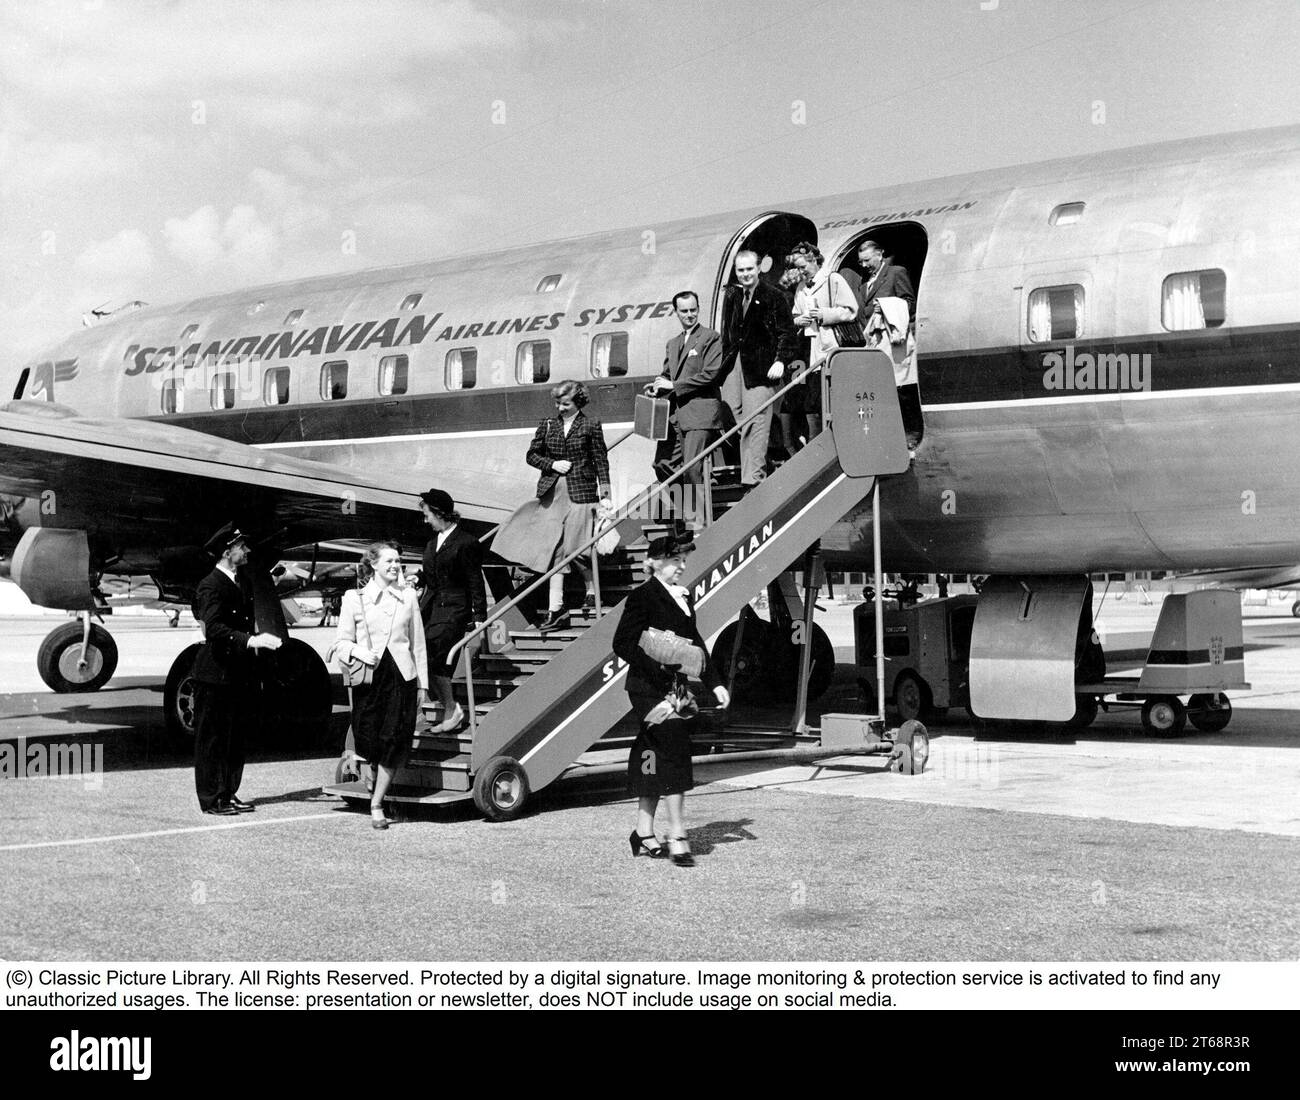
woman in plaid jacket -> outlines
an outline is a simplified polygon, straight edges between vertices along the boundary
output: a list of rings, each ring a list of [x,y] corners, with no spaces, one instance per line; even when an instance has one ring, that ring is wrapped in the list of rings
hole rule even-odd
[[[524,504],[503,524],[494,539],[492,550],[506,560],[514,562],[541,574],[582,547],[593,532],[593,506],[598,505],[602,512],[612,512],[609,465],[601,422],[583,412],[590,399],[584,383],[570,379],[552,388],[557,415],[540,423],[527,452],[526,462],[541,471],[535,499]],[[567,624],[563,588],[565,569],[550,578],[548,613],[539,628],[553,629]]]

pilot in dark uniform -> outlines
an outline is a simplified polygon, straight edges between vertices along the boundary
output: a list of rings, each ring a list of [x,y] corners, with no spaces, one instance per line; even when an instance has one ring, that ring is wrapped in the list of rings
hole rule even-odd
[[[237,580],[237,570],[249,560],[250,552],[245,536],[230,523],[207,544],[208,551],[221,554],[216,566],[198,585],[193,606],[194,617],[203,624],[204,640],[195,661],[195,785],[203,813],[226,816],[252,811],[255,807],[237,798],[244,764],[244,728],[248,714],[248,699],[256,678],[255,649],[278,649],[281,642],[275,634],[255,633],[252,602]]]

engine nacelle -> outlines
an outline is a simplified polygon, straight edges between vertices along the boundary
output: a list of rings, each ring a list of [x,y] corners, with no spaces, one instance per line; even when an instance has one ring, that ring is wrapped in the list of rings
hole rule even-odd
[[[95,607],[90,578],[90,553],[85,530],[42,527],[32,527],[23,532],[12,559],[11,576],[32,603],[47,608],[73,610],[90,610]]]

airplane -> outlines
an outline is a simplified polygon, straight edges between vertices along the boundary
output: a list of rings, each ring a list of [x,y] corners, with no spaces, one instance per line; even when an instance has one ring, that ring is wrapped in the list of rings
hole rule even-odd
[[[108,572],[153,577],[162,597],[182,601],[196,579],[196,548],[231,515],[266,533],[267,559],[324,541],[396,534],[410,545],[422,541],[415,495],[433,483],[453,494],[472,529],[485,533],[533,491],[523,452],[536,423],[550,412],[549,386],[568,377],[586,379],[610,439],[616,501],[652,482],[650,443],[629,433],[634,397],[660,369],[676,290],[694,289],[715,329],[738,251],[756,251],[768,278],[793,244],[814,241],[835,269],[854,266],[860,241],[871,237],[911,273],[918,292],[915,336],[925,432],[906,473],[881,480],[881,534],[887,570],[1026,578],[1114,571],[1285,568],[1300,559],[1300,456],[1292,429],[1300,419],[1299,127],[1291,126],[1104,152],[401,266],[302,279],[161,306],[125,308],[69,336],[0,384],[14,399],[0,407],[0,553],[12,554],[11,573],[34,603],[88,613],[41,648],[40,672],[58,690],[93,688],[111,675],[108,632],[89,622],[97,579]],[[872,557],[872,510],[866,498],[820,537],[830,569],[861,569]],[[320,671],[300,652],[297,676],[319,693]],[[1077,610],[1064,610],[1054,633],[1074,644]],[[989,717],[1019,715],[1017,699],[992,700]]]

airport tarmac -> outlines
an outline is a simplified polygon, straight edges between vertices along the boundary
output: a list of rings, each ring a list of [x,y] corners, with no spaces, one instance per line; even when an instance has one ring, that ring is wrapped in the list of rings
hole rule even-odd
[[[919,778],[883,773],[877,761],[849,757],[811,767],[735,761],[700,770],[687,809],[696,868],[630,857],[626,838],[635,814],[618,778],[563,780],[537,797],[534,811],[511,823],[488,825],[468,806],[410,813],[385,834],[320,790],[332,778],[333,758],[314,751],[264,745],[251,756],[241,793],[259,812],[228,822],[202,818],[195,805],[190,764],[162,729],[161,689],[170,659],[193,638],[186,618],[173,630],[158,615],[114,616],[110,623],[122,656],[118,676],[99,694],[54,696],[40,685],[33,666],[36,646],[58,617],[0,618],[0,741],[76,745],[103,760],[101,776],[13,778],[4,782],[0,956],[23,959],[219,960],[224,959],[784,959],[1035,960],[1294,959],[1300,950],[1300,622],[1276,602],[1245,608],[1248,693],[1234,694],[1234,718],[1226,731],[1159,742],[1144,734],[1135,711],[1101,715],[1093,727],[1074,736],[998,727],[978,734],[956,716],[933,722],[931,768]],[[851,667],[852,607],[827,601],[823,622],[843,663],[818,711],[860,710]],[[1157,610],[1131,598],[1103,607],[1101,625],[1112,648],[1150,633]],[[333,631],[295,631],[323,652]]]

